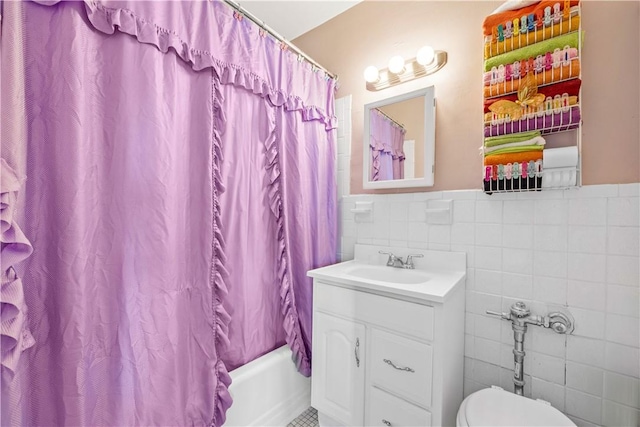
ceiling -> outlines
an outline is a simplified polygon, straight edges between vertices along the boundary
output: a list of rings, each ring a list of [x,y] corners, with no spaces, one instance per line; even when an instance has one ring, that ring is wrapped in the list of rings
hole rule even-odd
[[[290,41],[327,21],[359,3],[362,0],[294,0],[284,1],[262,0],[250,0],[235,2],[254,15],[286,39]]]

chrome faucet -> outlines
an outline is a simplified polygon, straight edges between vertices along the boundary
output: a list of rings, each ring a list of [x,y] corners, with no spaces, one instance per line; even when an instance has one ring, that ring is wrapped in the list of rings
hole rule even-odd
[[[415,269],[415,266],[413,262],[413,258],[421,258],[425,256],[422,254],[411,254],[407,256],[406,262],[403,261],[401,257],[398,257],[391,252],[379,251],[379,253],[385,255],[389,255],[386,265],[390,267],[408,269]]]

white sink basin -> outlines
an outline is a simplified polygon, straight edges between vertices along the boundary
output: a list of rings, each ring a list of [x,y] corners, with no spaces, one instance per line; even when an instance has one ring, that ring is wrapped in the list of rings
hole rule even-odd
[[[393,294],[412,298],[418,301],[443,302],[451,295],[454,289],[464,285],[466,270],[466,254],[462,253],[366,245],[355,244],[354,259],[308,271],[307,275],[319,281],[349,288],[388,295]],[[415,269],[408,269],[396,268],[387,266],[388,255],[379,252],[391,252],[405,260],[408,255],[417,253],[425,255],[421,258],[414,258]]]
[[[402,269],[385,266],[365,265],[356,265],[351,268],[345,269],[344,273],[347,275],[363,279],[385,282],[403,284],[417,284],[426,282],[432,277],[427,273],[420,270]]]

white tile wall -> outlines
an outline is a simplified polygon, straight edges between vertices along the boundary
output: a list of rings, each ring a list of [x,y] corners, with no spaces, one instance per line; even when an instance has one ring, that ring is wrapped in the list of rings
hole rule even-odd
[[[610,372],[604,372],[604,397],[615,402],[632,407],[640,401],[640,383],[629,376],[625,376]]]
[[[639,366],[640,354],[637,347],[631,347],[610,342],[606,342],[605,347],[605,368],[608,370],[625,375],[636,377],[636,378],[640,376]]]
[[[353,249],[357,236],[357,228],[352,214],[349,210],[355,207],[354,202],[342,199],[350,194],[350,170],[352,129],[351,122],[351,115],[352,97],[349,95],[335,100],[335,105],[336,117],[338,118],[337,139],[337,193],[340,209],[340,216],[343,220],[339,223],[340,236],[337,257],[338,260],[353,258]]]
[[[601,397],[603,393],[604,375],[604,370],[599,368],[595,368],[587,365],[583,365],[572,362],[566,362],[566,384],[567,386],[590,394],[596,396]]]
[[[607,212],[609,221],[607,225],[612,226],[621,226],[638,227],[640,212],[639,197],[619,197],[617,198],[610,199],[607,205]]]
[[[527,346],[533,351],[560,358],[566,358],[566,336],[559,334],[551,334],[541,328],[530,328],[527,334]],[[505,322],[503,325],[504,330],[509,331],[509,340],[503,340],[503,343],[508,344],[508,348],[511,350],[513,346],[512,343],[511,328],[509,324]],[[513,360],[510,360],[509,367],[512,367]]]
[[[623,256],[607,256],[607,263],[608,267],[607,272],[607,283],[631,286],[637,286],[639,271],[639,266],[637,261],[637,257]]]
[[[605,400],[603,406],[603,424],[609,426],[636,426],[640,425],[640,411],[631,407],[618,404],[614,402]]]
[[[606,288],[597,283],[584,281],[568,280],[567,299],[567,306],[572,307],[604,311],[606,304]]]
[[[567,414],[579,425],[638,426],[640,422],[640,184],[586,186],[576,190],[487,195],[475,190],[377,195],[349,195],[349,170],[338,169],[342,237],[339,259],[352,259],[354,243],[378,243],[394,246],[467,252],[467,287],[465,333],[465,395],[494,384],[512,390],[512,332],[509,323],[487,316],[485,310],[506,311],[514,301],[524,300],[534,313],[543,315],[552,310],[561,309],[570,312],[576,320],[576,329],[571,336],[558,335],[547,329],[530,326],[525,341],[525,395],[546,400]],[[451,225],[428,224],[423,214],[427,199],[453,199],[453,221]],[[351,123],[351,98],[340,98],[339,120],[338,157],[350,155]],[[369,218],[355,218],[351,211],[357,201],[374,201],[373,215]],[[341,164],[348,165],[349,161],[344,157]]]
[[[533,300],[558,305],[565,305],[567,300],[567,279],[548,277],[541,275],[536,275],[533,285]]]
[[[531,397],[535,399],[541,399],[546,400],[552,404],[556,408],[562,411],[565,409],[565,391],[564,387],[556,384],[539,379],[534,377],[532,378],[531,391],[532,392]]]
[[[607,287],[606,302],[606,311],[610,313],[616,313],[623,315],[631,316],[636,318],[640,317],[640,305],[638,305],[640,289],[636,287],[609,284]]]
[[[600,425],[602,418],[602,411],[603,401],[601,398],[566,387],[565,394],[565,411],[566,413],[575,417],[583,419],[596,425]]]
[[[570,307],[570,311],[575,320],[575,329],[573,333],[576,336],[598,339],[603,339],[605,332],[605,313],[600,311],[580,309],[574,307]]]
[[[605,346],[605,342],[601,340],[597,340],[580,337],[575,334],[573,334],[567,337],[567,360],[588,364],[597,367],[603,367],[605,359],[604,352]]]
[[[607,245],[606,227],[580,226],[569,226],[568,232],[569,236],[568,244],[569,246],[569,251],[576,253],[593,253],[602,254],[606,253]]]
[[[565,363],[564,359],[543,354],[531,351],[527,351],[527,359],[525,359],[525,373],[528,371],[532,376],[546,381],[561,385],[565,385]]]

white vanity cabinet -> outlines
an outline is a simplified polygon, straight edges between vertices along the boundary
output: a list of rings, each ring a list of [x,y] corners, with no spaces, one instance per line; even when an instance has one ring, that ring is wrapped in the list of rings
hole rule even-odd
[[[458,276],[458,283],[452,284],[447,293],[430,299],[428,292],[421,297],[410,296],[392,287],[360,285],[357,281],[333,279],[328,275],[310,273],[314,280],[313,327],[312,406],[333,422],[347,426],[420,426],[455,425],[455,417],[463,396],[464,296],[464,273]]]

